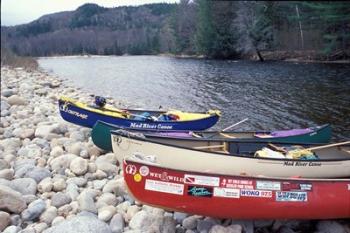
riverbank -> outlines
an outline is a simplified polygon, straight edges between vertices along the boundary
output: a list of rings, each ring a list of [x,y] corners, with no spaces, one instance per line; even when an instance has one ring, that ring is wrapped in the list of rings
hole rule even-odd
[[[0,147],[0,231],[7,233],[13,232],[34,233],[82,232],[113,233],[123,232],[134,233],[142,232],[187,233],[208,232],[212,233],[261,232],[350,232],[350,225],[346,220],[330,221],[296,221],[266,220],[266,221],[219,219],[170,212],[140,204],[127,194],[119,165],[113,153],[105,153],[93,145],[90,135],[90,129],[76,126],[62,120],[59,114],[57,106],[58,96],[65,95],[87,102],[93,101],[90,94],[66,85],[63,81],[56,77],[37,70],[27,71],[21,68],[11,69],[7,67],[1,67],[1,112]]]

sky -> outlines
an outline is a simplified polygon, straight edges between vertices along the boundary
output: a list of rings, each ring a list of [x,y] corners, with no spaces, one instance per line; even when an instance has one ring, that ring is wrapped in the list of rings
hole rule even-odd
[[[95,3],[101,6],[108,7],[113,7],[129,5],[139,5],[151,3],[157,3],[166,2],[170,3],[179,2],[179,0],[1,0],[1,26],[11,26],[21,24],[28,23],[46,14],[48,14],[63,11],[69,11],[74,10],[80,6],[86,3]]]

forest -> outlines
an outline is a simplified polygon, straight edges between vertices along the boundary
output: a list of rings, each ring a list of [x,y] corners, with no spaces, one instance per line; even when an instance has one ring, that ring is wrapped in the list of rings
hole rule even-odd
[[[200,56],[217,59],[253,58],[263,60],[271,55],[276,59],[282,59],[289,56],[300,56],[306,58],[321,60],[349,59],[350,55],[350,3],[343,1],[310,1],[306,2],[292,1],[220,1],[198,0],[182,0],[176,4],[151,4],[134,7],[103,8],[95,4],[86,4],[71,12],[61,12],[44,16],[28,24],[1,28],[1,44],[18,55],[31,56],[47,56],[84,54],[101,55],[116,55],[173,54],[181,56]]]

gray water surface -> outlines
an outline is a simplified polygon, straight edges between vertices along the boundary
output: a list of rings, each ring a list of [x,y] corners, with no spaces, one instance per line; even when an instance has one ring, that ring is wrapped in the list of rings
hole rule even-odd
[[[45,70],[67,80],[69,84],[95,94],[112,97],[124,103],[128,103],[128,107],[140,107],[150,109],[158,109],[159,105],[165,108],[174,108],[191,111],[205,111],[209,109],[220,109],[222,113],[222,120],[213,128],[220,129],[246,118],[250,119],[236,128],[238,130],[256,130],[299,128],[328,123],[333,125],[334,140],[350,140],[350,64],[326,64],[279,62],[226,61],[195,59],[183,59],[155,56],[111,56],[109,57],[73,57],[43,58],[39,59],[40,66]]]

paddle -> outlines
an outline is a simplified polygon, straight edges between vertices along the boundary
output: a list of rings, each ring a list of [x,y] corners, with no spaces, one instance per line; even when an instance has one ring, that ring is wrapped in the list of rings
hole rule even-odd
[[[231,125],[230,126],[223,129],[222,132],[224,132],[242,123],[248,120],[250,118],[246,118],[238,122]]]
[[[309,148],[306,148],[306,150],[310,150],[311,151],[323,149],[333,147],[339,146],[346,145],[350,144],[350,141],[346,141],[346,142],[335,143],[326,145],[313,147]]]

